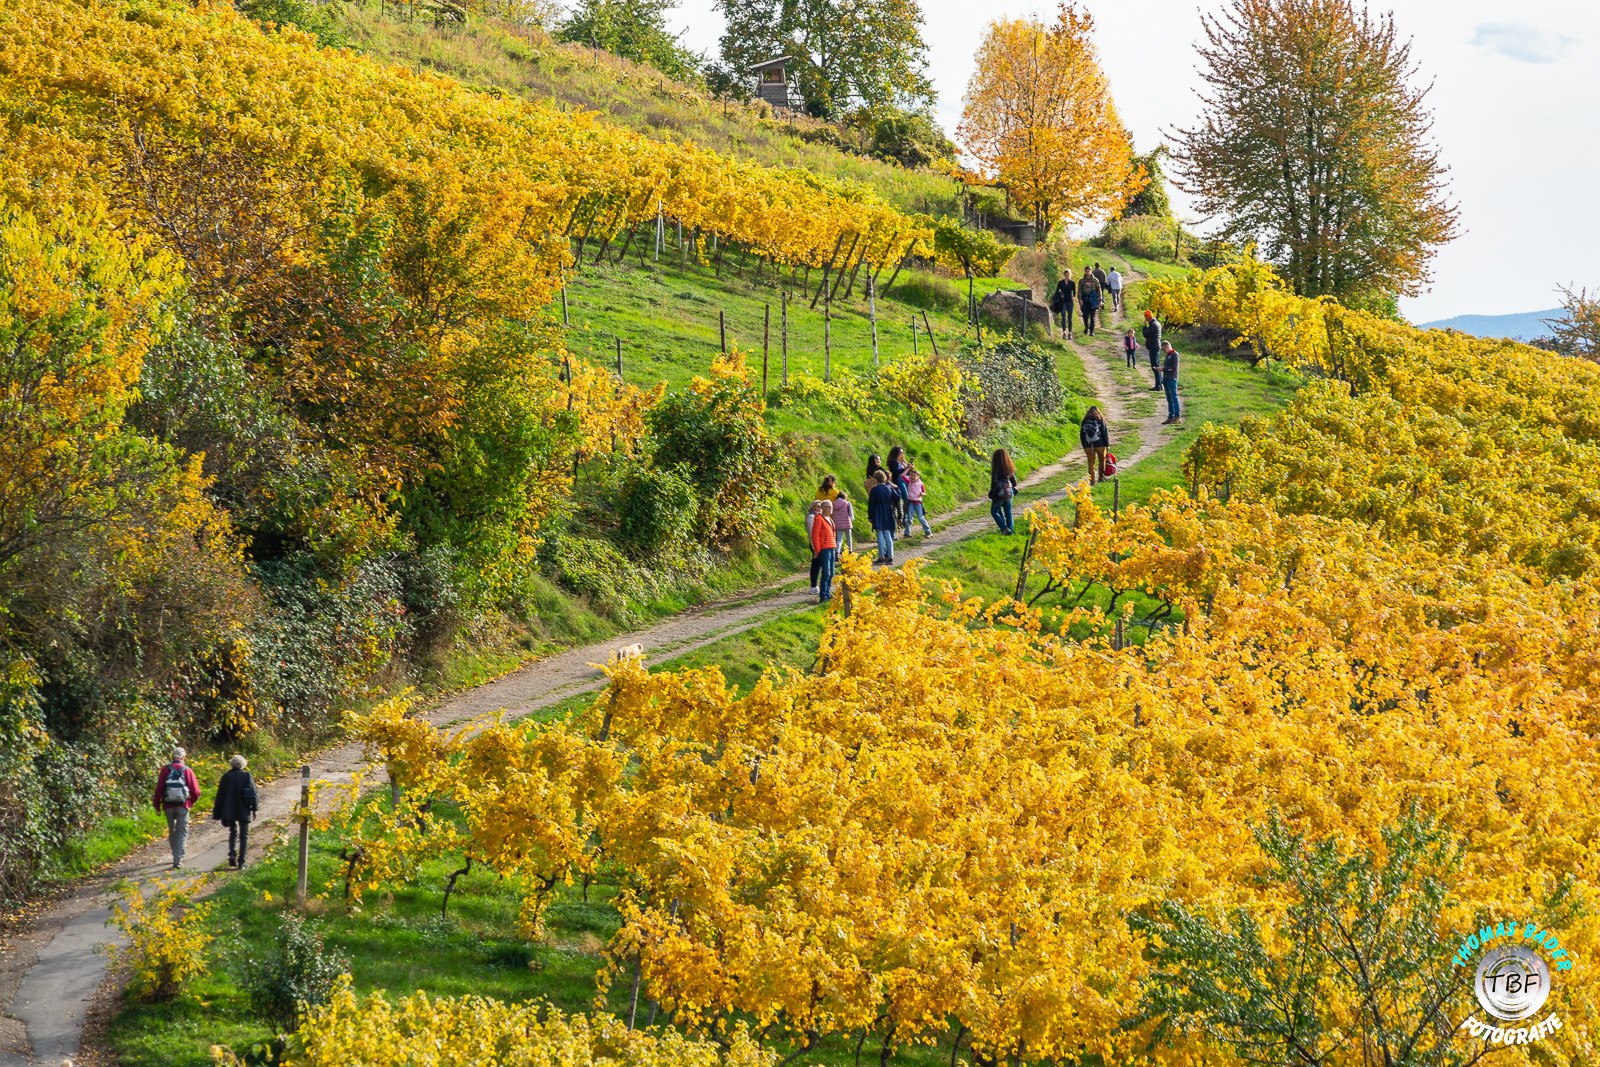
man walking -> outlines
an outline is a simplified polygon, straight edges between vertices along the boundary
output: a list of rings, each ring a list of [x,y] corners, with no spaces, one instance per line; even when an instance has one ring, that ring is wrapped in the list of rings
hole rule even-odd
[[[230,867],[241,869],[245,866],[250,822],[255,819],[258,812],[258,794],[253,778],[247,769],[247,759],[242,755],[234,754],[230,760],[230,769],[221,776],[214,800],[212,818],[223,823],[229,829],[229,847],[228,862]]]
[[[1086,266],[1078,287],[1080,312],[1085,336],[1094,336],[1096,324],[1096,314],[1102,302],[1100,285],[1090,268]]]
[[[186,750],[180,746],[172,751],[170,763],[159,772],[153,797],[154,807],[165,815],[167,821],[169,842],[173,858],[172,870],[180,867],[185,854],[189,811],[199,796],[198,784],[192,769],[185,764]]]
[[[1161,367],[1162,345],[1162,324],[1148,308],[1144,313],[1143,337],[1154,379],[1151,391],[1158,391],[1163,388]]]
[[[899,499],[898,491],[889,483],[887,471],[879,470],[875,474],[876,483],[868,497],[869,520],[877,538],[878,556],[875,562],[889,565],[893,565],[894,535],[896,528],[896,506]]]
[[[1162,369],[1162,378],[1168,409],[1168,416],[1163,425],[1178,423],[1181,419],[1181,408],[1177,393],[1179,365],[1179,355],[1169,343],[1163,343],[1164,357]]]
[[[1112,270],[1107,273],[1106,280],[1106,287],[1109,292],[1112,310],[1121,311],[1121,299],[1123,284],[1123,278],[1114,265]]]
[[[1060,317],[1063,336],[1069,340],[1073,338],[1073,310],[1076,299],[1076,285],[1069,271],[1063,273],[1052,295],[1051,307]]]

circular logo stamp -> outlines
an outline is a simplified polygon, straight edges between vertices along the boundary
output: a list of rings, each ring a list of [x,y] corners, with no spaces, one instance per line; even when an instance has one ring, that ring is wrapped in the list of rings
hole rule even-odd
[[[1484,954],[1476,969],[1474,987],[1478,1003],[1487,1014],[1503,1022],[1521,1021],[1535,1014],[1542,1008],[1550,993],[1550,972],[1547,962],[1532,949],[1521,945],[1497,946]]]
[[[1459,1028],[1491,1045],[1530,1044],[1544,1039],[1563,1029],[1563,1022],[1554,1011],[1539,1021],[1520,1026],[1514,1024],[1531,1019],[1545,1007],[1552,990],[1552,971],[1569,971],[1574,963],[1554,933],[1535,922],[1505,921],[1481,928],[1462,942],[1452,961],[1456,968],[1470,968],[1475,999],[1490,1022],[1470,1016],[1462,1021]]]

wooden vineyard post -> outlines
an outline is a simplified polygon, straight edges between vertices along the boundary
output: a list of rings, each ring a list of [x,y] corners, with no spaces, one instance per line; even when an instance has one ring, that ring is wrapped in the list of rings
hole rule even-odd
[[[825,330],[824,339],[825,353],[824,376],[825,383],[831,380],[831,291],[824,301]]]
[[[787,307],[789,296],[788,291],[783,291],[781,295],[781,388],[787,388]]]
[[[614,391],[614,395],[620,398],[623,381],[622,347],[622,340],[619,335],[615,340],[615,357],[617,377],[617,384]],[[611,451],[615,455],[617,445],[616,436],[616,424],[613,418],[610,429]]]
[[[303,908],[306,902],[307,894],[309,838],[311,816],[310,807],[310,779],[311,769],[309,765],[301,765],[301,792],[299,810],[300,829],[299,833],[296,890],[296,905]]]
[[[918,332],[915,314],[910,321],[913,343],[913,353],[914,357],[918,355]]]
[[[1117,519],[1120,507],[1120,476],[1113,477],[1113,518],[1115,522]]]
[[[720,346],[722,354],[726,355],[727,351],[727,345],[725,315],[725,311],[719,310],[719,334]]]
[[[879,348],[875,306],[875,283],[870,266],[866,284],[868,296],[873,358],[873,362],[875,373],[879,368]]]
[[[927,317],[926,311],[922,312],[925,333],[928,337],[930,342],[930,346],[935,357],[939,356],[936,340]]]
[[[765,396],[769,390],[768,375],[770,339],[770,301],[764,304],[763,349],[763,388],[762,392]]]
[[[562,313],[564,326],[570,326],[567,292],[567,288],[563,285],[561,289]]]
[[[619,335],[615,340],[615,358],[616,370],[619,384],[624,381],[624,377],[622,355],[622,340]]]

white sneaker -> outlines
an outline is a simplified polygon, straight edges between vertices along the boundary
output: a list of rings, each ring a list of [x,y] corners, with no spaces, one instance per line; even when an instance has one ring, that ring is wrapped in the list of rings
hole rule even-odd
[[[809,593],[815,594],[819,592],[819,587],[814,585],[809,588]]]

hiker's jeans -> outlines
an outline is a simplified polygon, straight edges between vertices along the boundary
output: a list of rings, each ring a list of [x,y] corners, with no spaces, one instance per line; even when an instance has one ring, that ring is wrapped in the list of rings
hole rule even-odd
[[[164,806],[164,813],[167,818],[169,843],[174,863],[181,863],[185,853],[188,828],[189,810],[184,804]]]
[[[893,559],[894,545],[894,529],[880,529],[875,531],[877,540],[879,560],[888,561]]]
[[[820,602],[828,602],[832,596],[832,586],[835,569],[836,549],[823,549],[818,555],[821,562],[818,588]]]
[[[906,532],[909,536],[911,522],[915,520],[919,522],[925,535],[931,535],[931,528],[927,522],[924,501],[908,501],[908,512],[906,524]]]
[[[1178,384],[1175,379],[1167,379],[1163,382],[1168,408],[1168,417],[1175,420],[1181,418],[1181,408],[1177,390]]]
[[[229,853],[230,861],[240,866],[244,864],[248,841],[249,823],[248,819],[235,822],[225,822],[229,832]]]
[[[1011,499],[993,501],[991,507],[991,516],[1001,531],[1007,533],[1013,532]]]

